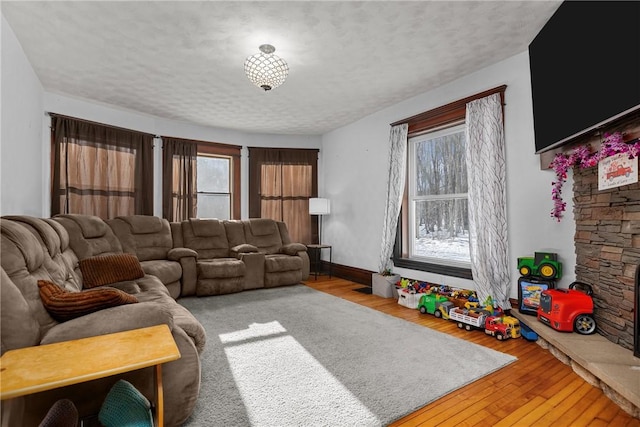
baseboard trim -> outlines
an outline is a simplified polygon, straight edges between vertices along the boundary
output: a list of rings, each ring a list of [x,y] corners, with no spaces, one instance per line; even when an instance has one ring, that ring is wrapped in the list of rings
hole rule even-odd
[[[340,278],[371,287],[372,285],[372,281],[371,277],[373,272],[368,270],[332,263],[331,267],[332,275]],[[328,261],[322,260],[322,272],[328,273],[329,269],[329,265]]]

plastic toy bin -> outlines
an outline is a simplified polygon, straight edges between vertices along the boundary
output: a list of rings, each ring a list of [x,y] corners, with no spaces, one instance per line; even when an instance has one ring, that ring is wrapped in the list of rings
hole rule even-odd
[[[398,304],[413,309],[417,309],[420,299],[423,294],[412,294],[403,290],[398,290]]]

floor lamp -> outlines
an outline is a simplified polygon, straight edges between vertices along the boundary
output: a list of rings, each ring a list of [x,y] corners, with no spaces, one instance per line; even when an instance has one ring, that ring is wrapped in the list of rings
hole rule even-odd
[[[330,203],[329,199],[323,198],[309,198],[309,215],[319,215],[319,244],[322,244],[321,240],[322,236],[322,216],[330,213]]]

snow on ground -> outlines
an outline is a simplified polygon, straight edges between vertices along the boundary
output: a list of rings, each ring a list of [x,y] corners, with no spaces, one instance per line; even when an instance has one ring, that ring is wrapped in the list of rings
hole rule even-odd
[[[450,239],[440,239],[432,233],[424,237],[417,238],[414,245],[415,251],[414,256],[427,257],[445,258],[458,261],[466,262],[470,262],[469,243],[469,237],[466,233]]]

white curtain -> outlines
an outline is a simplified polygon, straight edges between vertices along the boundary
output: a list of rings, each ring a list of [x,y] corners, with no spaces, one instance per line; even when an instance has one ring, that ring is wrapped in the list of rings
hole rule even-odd
[[[466,154],[468,181],[471,268],[477,292],[481,302],[490,295],[496,304],[503,308],[510,308],[508,299],[510,282],[508,261],[506,207],[506,170],[502,108],[500,94],[494,94],[487,97],[469,102],[466,107],[466,129],[467,147]]]
[[[379,266],[379,272],[392,268],[393,264],[391,258],[395,241],[399,214],[402,204],[402,199],[404,191],[404,185],[406,177],[407,145],[408,124],[400,124],[391,128],[390,135],[389,162],[388,173],[387,194]]]

